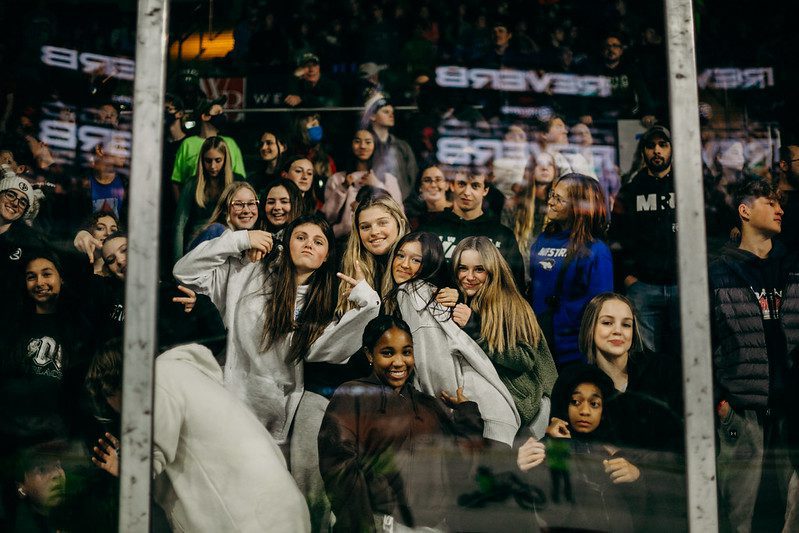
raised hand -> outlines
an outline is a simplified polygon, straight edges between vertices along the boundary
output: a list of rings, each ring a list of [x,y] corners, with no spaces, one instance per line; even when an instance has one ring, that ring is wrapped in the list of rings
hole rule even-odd
[[[98,439],[98,445],[93,447],[93,455],[91,459],[94,464],[115,477],[119,477],[119,449],[120,443],[118,439],[110,433],[106,432],[103,438]]]
[[[544,460],[546,456],[546,448],[544,444],[532,437],[530,437],[519,449],[517,456],[517,465],[521,471],[527,471],[541,464]]]
[[[255,262],[259,261],[272,251],[273,245],[273,237],[271,233],[259,230],[248,230],[248,235],[250,243],[250,250],[248,250],[247,254],[250,261]]]
[[[340,279],[349,285],[349,286],[343,295],[346,298],[348,298],[351,291],[357,284],[366,279],[361,267],[359,261],[356,261],[354,266],[355,270],[355,278],[346,275],[340,272],[336,274]]]
[[[187,296],[179,297],[181,296],[173,297],[172,302],[182,304],[184,307],[184,312],[189,313],[192,311],[196,303],[197,299],[196,293],[192,290],[187,287],[178,284],[177,289],[185,294]]]
[[[102,248],[102,241],[95,238],[87,231],[81,229],[76,236],[73,242],[74,247],[79,251],[86,253],[89,259],[89,262],[93,264],[95,259],[95,250]]]
[[[546,430],[546,434],[554,438],[569,438],[571,437],[567,422],[556,417],[552,417],[549,425]]]

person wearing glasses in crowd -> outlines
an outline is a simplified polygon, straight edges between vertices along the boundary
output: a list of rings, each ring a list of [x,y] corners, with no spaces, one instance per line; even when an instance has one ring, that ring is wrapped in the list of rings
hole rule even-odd
[[[241,230],[249,230],[255,228],[259,221],[259,202],[254,189],[248,182],[236,181],[227,186],[220,197],[212,214],[204,228],[190,244],[188,250],[192,249],[202,242],[218,237],[227,229],[234,231]]]
[[[420,231],[426,231],[438,236],[442,243],[447,260],[451,259],[456,245],[465,238],[471,236],[487,236],[497,248],[510,267],[518,287],[525,287],[524,264],[513,231],[500,223],[499,217],[494,217],[483,211],[483,202],[488,193],[488,186],[485,173],[464,169],[457,172],[450,186],[453,196],[452,208],[439,213],[426,222],[420,225]]]
[[[435,165],[431,165],[423,170],[417,184],[417,194],[410,195],[405,202],[405,210],[412,229],[416,229],[435,213],[439,213],[453,206],[449,198],[450,184],[441,169]]]
[[[39,199],[42,195],[41,191],[34,190],[33,186],[25,179],[17,175],[4,164],[0,184],[0,289],[4,295],[12,294],[14,283],[23,267],[23,263],[32,248],[46,245],[46,238],[28,225],[26,220],[32,220],[38,210]]]
[[[613,268],[610,250],[604,241],[607,224],[607,212],[604,196],[597,181],[585,175],[571,173],[556,179],[548,201],[548,223],[532,247],[530,254],[531,304],[545,334],[555,362],[559,369],[566,365],[585,361],[585,355],[581,353],[578,344],[581,317],[588,302],[598,294],[613,290]]]

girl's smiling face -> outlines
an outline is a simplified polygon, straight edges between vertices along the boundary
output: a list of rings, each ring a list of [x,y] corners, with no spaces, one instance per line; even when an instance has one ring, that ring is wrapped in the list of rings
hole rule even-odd
[[[366,161],[370,159],[374,152],[374,140],[371,133],[365,130],[358,130],[356,133],[352,141],[352,150],[357,159],[361,161]]]
[[[49,259],[43,258],[36,258],[28,263],[25,274],[26,288],[29,295],[37,306],[46,306],[55,302],[59,297],[62,286],[62,279],[56,267]]]
[[[236,230],[252,229],[257,221],[258,217],[258,200],[250,189],[243,187],[236,192],[231,201],[229,207],[229,216],[230,224]]]
[[[400,249],[396,251],[392,264],[392,273],[395,283],[400,284],[406,282],[414,278],[418,273],[422,266],[422,251],[420,242],[414,241],[403,244]]]
[[[358,231],[361,242],[368,252],[375,256],[382,256],[388,253],[399,237],[399,226],[397,222],[390,212],[383,207],[379,206],[374,206],[363,210],[359,215],[358,220]]]
[[[398,391],[404,386],[413,371],[415,363],[412,338],[408,333],[396,327],[392,327],[384,332],[368,357],[375,373],[382,382]]]
[[[266,217],[270,224],[277,227],[281,227],[289,222],[289,218],[291,210],[291,199],[289,193],[285,187],[281,186],[275,186],[268,191],[265,204],[265,211]]]
[[[612,299],[603,303],[598,315],[594,330],[593,336],[596,355],[602,355],[605,359],[612,360],[628,353],[632,345],[634,321],[632,310],[624,301]]]
[[[103,243],[107,237],[118,230],[118,225],[112,216],[103,216],[99,218],[93,228],[91,228],[91,233],[93,237]]]
[[[457,278],[458,284],[465,294],[471,298],[483,287],[488,279],[488,272],[483,264],[480,254],[475,250],[464,250],[460,256],[457,268]]]

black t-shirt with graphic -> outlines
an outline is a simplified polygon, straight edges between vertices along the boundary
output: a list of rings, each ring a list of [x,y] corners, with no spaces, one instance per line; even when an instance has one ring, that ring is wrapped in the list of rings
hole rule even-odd
[[[787,358],[787,341],[782,327],[781,318],[782,303],[785,284],[783,279],[782,262],[779,258],[770,257],[763,259],[758,259],[752,263],[754,278],[758,283],[757,287],[752,285],[751,289],[758,300],[762,316],[769,363],[769,404],[773,406],[783,405],[788,369]]]

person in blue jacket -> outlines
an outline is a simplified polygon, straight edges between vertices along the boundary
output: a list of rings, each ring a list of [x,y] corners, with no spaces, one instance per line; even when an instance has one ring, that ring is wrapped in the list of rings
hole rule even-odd
[[[586,306],[593,297],[603,292],[612,291],[613,283],[612,260],[610,251],[604,240],[607,227],[607,212],[605,199],[598,181],[583,174],[571,173],[560,177],[555,182],[548,198],[548,220],[543,232],[532,246],[530,266],[531,280],[531,304],[549,344],[557,367],[586,361],[578,346],[578,338],[582,316]]]

